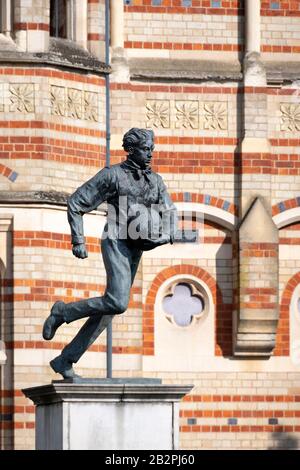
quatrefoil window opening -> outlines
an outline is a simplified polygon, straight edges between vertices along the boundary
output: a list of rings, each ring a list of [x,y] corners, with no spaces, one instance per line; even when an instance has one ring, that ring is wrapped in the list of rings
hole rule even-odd
[[[193,285],[186,282],[178,282],[173,284],[163,299],[162,304],[167,319],[172,323],[182,327],[186,327],[192,324],[193,322],[201,317],[204,311],[205,305],[204,299]]]

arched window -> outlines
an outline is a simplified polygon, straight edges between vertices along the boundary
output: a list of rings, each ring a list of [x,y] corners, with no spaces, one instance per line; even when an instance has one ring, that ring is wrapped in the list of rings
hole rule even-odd
[[[1,0],[0,5],[0,33],[4,34],[6,36],[10,36],[12,32],[13,18],[13,0]]]

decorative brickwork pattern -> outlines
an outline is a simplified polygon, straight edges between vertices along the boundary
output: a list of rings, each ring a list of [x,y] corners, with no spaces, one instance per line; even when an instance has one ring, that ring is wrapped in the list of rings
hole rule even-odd
[[[290,209],[300,206],[300,197],[298,197],[296,198],[291,199],[284,201],[283,201],[277,204],[272,207],[272,214],[273,216]]]
[[[9,294],[4,294],[2,300],[4,302],[23,302],[27,301],[36,302],[40,302],[45,301],[51,303],[51,304],[58,300],[62,300],[66,302],[71,302],[94,296],[96,291],[99,296],[104,294],[105,286],[96,284],[88,284],[80,282],[58,281],[32,279],[24,280],[15,278],[14,280],[4,279],[1,283],[1,287],[8,288],[13,286],[16,292]],[[132,296],[128,308],[141,308],[141,303],[134,301]],[[140,294],[140,289],[133,288],[131,295]],[[43,347],[53,349],[53,343],[46,343]],[[22,288],[23,293],[18,293],[19,288]]]
[[[12,136],[0,137],[0,159],[17,160],[23,159],[26,160],[45,160],[93,167],[104,166],[105,162],[105,147],[100,145],[86,144],[74,141],[62,139],[54,139],[46,137],[33,137],[22,136],[18,137]]]
[[[191,6],[184,7],[183,3],[176,0],[164,0],[161,5],[156,6],[151,4],[151,1],[147,0],[132,0],[129,5],[125,5],[125,12],[157,13],[172,14],[180,13],[181,14],[196,14],[219,15],[241,15],[244,13],[242,1],[231,0],[227,1],[221,0],[219,8],[212,8],[210,0],[192,0]]]
[[[6,177],[7,178],[12,182],[16,181],[18,174],[10,168],[0,163],[0,174]],[[1,155],[0,153],[0,157],[1,159]]]
[[[227,201],[215,197],[210,195],[191,193],[173,193],[171,194],[173,202],[192,202],[204,204],[219,208],[229,212],[235,215],[237,214],[237,207],[233,204],[231,204]]]
[[[269,17],[276,16],[280,17],[287,16],[296,17],[300,16],[299,2],[294,0],[280,0],[276,2],[267,1],[263,0],[261,3],[261,15]],[[278,8],[272,8],[272,4],[276,3],[278,6]]]
[[[297,423],[300,415],[299,404],[300,396],[289,392],[288,387],[284,387],[281,394],[269,394],[262,388],[263,393],[255,394],[249,394],[241,391],[241,393],[223,394],[214,393],[210,395],[206,393],[204,387],[199,386],[194,393],[184,398],[180,414],[182,441],[186,447],[192,449],[204,441],[204,448],[208,446],[214,449],[226,449],[230,448],[239,449],[251,447],[251,438],[254,433],[258,433],[260,445],[256,444],[260,449],[266,446],[270,449],[286,448],[286,438],[292,433],[296,443],[300,432],[300,427]],[[250,373],[240,376],[249,384],[258,385],[268,378],[273,383],[286,380],[291,384],[292,377],[288,378],[288,374],[285,374],[286,378],[281,380],[281,374],[270,374],[270,376],[260,373]],[[229,383],[236,378],[236,374],[224,374],[224,380],[219,383]],[[205,377],[206,383],[213,383],[207,373]],[[237,441],[233,438],[237,432],[240,437]]]
[[[27,31],[29,30],[34,31],[38,30],[39,31],[45,31],[49,32],[50,31],[50,27],[49,24],[41,23],[35,23],[32,22],[28,23],[14,23],[14,29],[17,31]]]
[[[0,70],[0,75],[9,76],[29,77],[27,76],[41,77],[56,78],[61,80],[65,80],[73,82],[89,84],[99,86],[105,86],[105,80],[101,77],[96,76],[92,75],[86,75],[69,72],[53,69],[42,68],[38,68],[33,69],[26,67],[17,68],[9,67],[2,67]]]
[[[125,41],[124,46],[128,49],[155,49],[159,50],[161,49],[168,50],[201,51],[230,51],[239,52],[243,51],[243,46],[234,44],[218,44],[196,43],[191,43],[159,42],[129,41]]]

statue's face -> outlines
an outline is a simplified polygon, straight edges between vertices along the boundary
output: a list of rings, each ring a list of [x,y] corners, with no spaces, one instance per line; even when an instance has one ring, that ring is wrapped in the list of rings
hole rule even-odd
[[[154,144],[152,139],[147,139],[139,142],[139,144],[131,149],[130,154],[130,158],[142,168],[146,168],[150,166],[152,157],[152,153],[154,149]]]

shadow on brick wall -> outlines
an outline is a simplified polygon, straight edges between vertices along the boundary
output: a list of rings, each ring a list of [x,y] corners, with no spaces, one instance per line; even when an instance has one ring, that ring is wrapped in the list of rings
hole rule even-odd
[[[283,450],[288,449],[292,450],[293,449],[295,450],[300,448],[300,443],[298,438],[290,434],[285,433],[281,432],[274,432],[271,437],[274,443],[274,444],[268,447],[268,450]]]
[[[226,237],[218,250],[216,254],[216,305],[216,354],[219,356],[228,357],[232,357],[232,321],[233,299],[233,259],[228,259],[226,252],[229,246],[232,245],[232,237],[233,233],[223,227],[218,227],[226,233]]]

